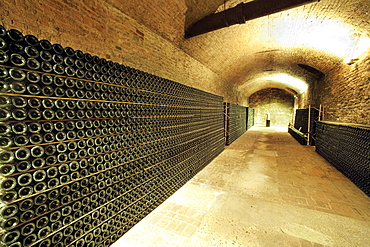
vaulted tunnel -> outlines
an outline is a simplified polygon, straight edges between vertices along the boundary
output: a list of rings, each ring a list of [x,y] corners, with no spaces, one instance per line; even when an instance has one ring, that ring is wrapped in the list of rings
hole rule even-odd
[[[171,246],[325,246],[366,246],[369,242],[370,198],[370,116],[370,0],[117,0],[64,0],[42,1],[7,0],[0,3],[0,246],[18,247]]]

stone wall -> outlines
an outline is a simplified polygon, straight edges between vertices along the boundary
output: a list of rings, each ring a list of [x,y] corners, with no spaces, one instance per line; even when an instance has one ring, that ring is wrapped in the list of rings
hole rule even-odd
[[[344,64],[335,67],[327,73],[323,80],[312,84],[307,93],[299,96],[299,108],[307,108],[309,104],[317,108],[322,104],[324,108],[324,119],[328,121],[361,124],[370,125],[370,68],[370,54],[367,57],[352,65]]]
[[[271,120],[271,126],[288,126],[289,123],[292,122],[294,105],[294,96],[283,90],[275,88],[261,90],[253,94],[249,98],[249,107],[254,108],[255,110],[255,125],[266,125],[266,114],[270,112]]]
[[[31,1],[21,0],[0,1],[0,23],[7,28],[17,28],[25,34],[33,34],[38,37],[43,38],[96,55],[169,79],[219,95],[224,96],[226,101],[236,104],[248,106],[248,102],[245,96],[236,90],[238,85],[237,81],[245,79],[245,73],[252,74],[247,68],[248,63],[246,58],[255,58],[249,63],[256,68],[261,58],[250,54],[245,44],[245,36],[238,38],[234,34],[239,26],[235,26],[184,41],[183,36],[190,1],[175,0],[171,1],[159,0],[154,0],[149,3],[143,0],[114,1],[110,0],[57,0],[49,1],[35,0]],[[368,113],[370,109],[370,69],[370,56],[352,65],[320,62],[331,60],[321,52],[315,63],[306,63],[323,71],[326,75],[324,80],[312,84],[309,91],[299,97],[299,108],[305,108],[310,104],[317,109],[321,103],[325,108],[325,119],[331,121],[370,124],[370,117]],[[261,30],[257,28],[262,23],[252,22],[239,27],[248,31],[248,44],[252,41],[264,44],[256,36]],[[302,53],[302,59],[297,57],[296,62],[303,62],[312,57]],[[291,61],[281,60],[284,64]],[[222,44],[223,36],[227,37]],[[196,48],[197,52],[190,49]]]
[[[149,6],[132,1],[90,0],[75,0],[67,1],[61,0],[47,1],[37,0],[31,1],[19,0],[0,1],[0,24],[4,25],[7,29],[14,28],[19,30],[25,34],[32,34],[42,39],[43,38],[55,43],[81,50],[146,72],[191,86],[222,96],[229,102],[242,103],[246,101],[243,95],[229,88],[222,78],[198,61],[181,50],[178,44],[179,40],[183,35],[186,8],[181,1],[173,1],[169,2],[162,0],[152,1]]]

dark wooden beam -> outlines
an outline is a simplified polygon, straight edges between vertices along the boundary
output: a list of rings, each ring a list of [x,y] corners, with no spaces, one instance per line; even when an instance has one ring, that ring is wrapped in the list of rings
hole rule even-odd
[[[192,25],[186,30],[185,34],[185,38],[189,38],[192,37],[209,32],[226,27],[237,24],[242,24],[249,20],[255,19],[261,17],[275,13],[314,2],[320,2],[320,0],[257,0],[250,2],[246,3],[242,3],[234,7],[221,12],[209,15],[198,21]]]

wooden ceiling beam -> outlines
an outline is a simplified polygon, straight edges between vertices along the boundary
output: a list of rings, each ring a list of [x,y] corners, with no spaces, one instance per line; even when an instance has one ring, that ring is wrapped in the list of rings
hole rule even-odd
[[[209,15],[198,21],[192,25],[186,30],[185,34],[185,38],[189,38],[206,33],[226,27],[237,24],[242,24],[249,20],[255,19],[261,17],[280,12],[286,10],[304,5],[315,2],[320,2],[320,0],[256,0],[251,2],[238,4],[237,6],[214,14]]]

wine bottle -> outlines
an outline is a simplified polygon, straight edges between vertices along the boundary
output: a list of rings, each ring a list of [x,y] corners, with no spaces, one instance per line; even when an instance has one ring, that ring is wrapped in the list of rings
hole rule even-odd
[[[22,66],[26,65],[26,59],[21,55],[16,53],[16,51],[13,51],[13,54],[11,54],[10,59],[11,65],[19,67],[24,67]]]
[[[40,40],[39,43],[40,48],[45,51],[51,51],[52,49],[53,48],[51,43],[47,40],[43,39],[44,40]]]
[[[31,58],[35,58],[35,59],[39,57],[40,56],[40,52],[37,50],[38,49],[32,46],[26,46],[24,49],[24,51],[27,57]]]
[[[14,231],[3,233],[5,234],[1,237],[2,243],[3,243],[7,246],[11,246],[10,245],[18,240],[20,236],[20,232],[18,230],[14,230]]]
[[[32,83],[39,83],[41,79],[41,77],[38,73],[30,71],[28,73],[27,71],[27,76],[26,76],[28,81]]]
[[[2,191],[6,191],[14,189],[17,184],[17,183],[16,179],[12,177],[7,177],[9,178],[4,178],[0,179],[0,190]]]
[[[15,42],[19,43],[23,41],[24,39],[24,35],[19,31],[15,29],[9,29],[6,34],[6,38],[13,42]]]
[[[25,35],[24,38],[24,44],[28,46],[37,47],[39,45],[39,41],[38,38],[33,35],[27,34],[29,35]]]
[[[7,32],[4,26],[0,25],[0,37],[5,37],[7,34]]]
[[[65,47],[64,50],[64,54],[69,57],[73,57],[75,56],[75,52],[73,48],[69,47]]]
[[[52,47],[52,51],[54,54],[61,55],[64,53],[64,48],[59,44],[53,44]]]
[[[8,176],[14,173],[16,169],[16,167],[12,164],[0,164],[0,176]]]
[[[1,50],[0,51],[0,64],[6,64],[9,60],[9,56],[5,51]]]

